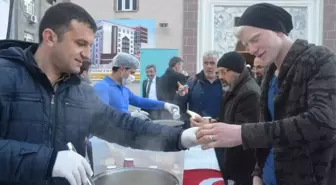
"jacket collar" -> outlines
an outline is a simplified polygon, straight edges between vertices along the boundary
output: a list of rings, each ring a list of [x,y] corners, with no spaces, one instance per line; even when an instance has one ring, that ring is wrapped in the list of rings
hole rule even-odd
[[[247,68],[245,68],[241,74],[239,76],[233,83],[227,91],[228,92],[233,93],[231,94],[237,93],[237,92],[242,85],[251,78],[250,74]]]

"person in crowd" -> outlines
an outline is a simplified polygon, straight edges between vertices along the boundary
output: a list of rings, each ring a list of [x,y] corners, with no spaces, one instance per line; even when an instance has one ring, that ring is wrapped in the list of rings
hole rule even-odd
[[[159,78],[156,74],[156,66],[153,64],[151,64],[146,66],[146,73],[147,79],[143,81],[142,86],[142,95],[144,98],[148,98],[154,100],[158,100],[158,92],[160,77]],[[153,120],[154,120],[160,119],[160,110],[149,110],[145,109],[144,111],[148,112],[149,114],[149,118]]]
[[[255,57],[254,62],[253,70],[256,75],[256,79],[258,84],[261,85],[262,80],[264,76],[265,67],[264,64],[264,60],[263,62],[260,58],[256,58]]]
[[[214,51],[209,51],[204,53],[203,58],[203,70],[197,74],[189,78],[186,84],[188,87],[188,91],[186,94],[182,85],[178,90],[179,97],[180,104],[186,104],[182,107],[188,107],[188,109],[199,114],[204,117],[218,118],[219,116],[221,105],[221,100],[223,96],[223,88],[221,83],[216,74],[217,64],[217,53]],[[190,127],[189,119],[190,117],[185,114],[181,114],[185,117],[182,119],[186,120],[186,127]]]
[[[43,185],[47,184],[56,185],[77,185],[86,184],[87,177],[93,174],[90,165],[84,157],[85,153],[85,138],[92,134],[109,142],[113,142],[124,146],[139,149],[161,151],[179,151],[196,145],[195,128],[184,130],[183,129],[160,125],[131,116],[127,113],[123,113],[100,101],[94,90],[89,84],[82,82],[78,74],[84,61],[90,58],[90,47],[94,41],[94,37],[97,27],[94,20],[86,10],[75,4],[67,2],[57,4],[49,8],[41,19],[39,27],[39,44],[31,44],[4,40],[0,41],[0,126],[0,185]],[[77,152],[72,151],[67,148],[68,141],[73,144]]]
[[[117,110],[123,112],[128,113],[129,104],[142,109],[156,109],[160,110],[165,109],[172,115],[175,111],[179,111],[179,107],[176,105],[170,103],[141,97],[136,95],[132,92],[125,86],[133,82],[135,78],[134,75],[136,71],[139,67],[139,61],[135,57],[130,54],[120,52],[114,57],[112,61],[112,73],[111,77],[107,76],[101,81],[96,83],[94,86],[98,96],[104,103],[111,106]],[[144,119],[148,119],[148,113],[139,109],[138,109],[130,113],[132,116],[137,117]]]
[[[186,107],[182,107],[184,106],[183,104],[179,104],[177,93],[179,86],[179,84],[185,85],[187,80],[186,75],[182,74],[183,68],[183,60],[180,58],[175,56],[171,58],[168,65],[169,65],[168,69],[165,72],[160,78],[160,82],[158,94],[159,96],[158,98],[163,101],[171,103],[176,104],[180,107],[181,111],[180,112],[182,113],[186,111]],[[164,119],[172,119],[171,115],[168,115],[167,112],[163,111],[161,113],[161,118]]]
[[[246,123],[256,122],[259,121],[259,108],[260,88],[249,72],[246,66],[246,62],[242,56],[236,50],[225,54],[220,58],[217,64],[217,71],[221,82],[229,87],[225,92],[224,96],[221,102],[221,108],[218,121],[230,124],[236,124],[240,125]],[[231,148],[215,148],[217,158],[223,178],[226,180],[233,180],[235,185],[252,185],[252,177],[251,175],[254,169],[256,161],[254,155],[254,150],[250,149],[244,150],[242,145]],[[192,126],[201,126],[195,121],[191,118]]]
[[[261,122],[250,123],[241,125],[237,124],[218,123],[204,124],[196,133],[199,144],[205,149],[215,147],[235,147],[241,145],[246,149],[256,149],[257,163],[254,173],[254,185],[264,184],[269,185],[309,184],[314,185],[336,185],[336,162],[336,145],[335,141],[336,125],[336,55],[326,47],[309,44],[306,40],[298,39],[294,41],[288,36],[293,28],[292,16],[284,8],[268,3],[258,3],[247,8],[240,18],[236,32],[237,38],[247,46],[249,52],[262,60],[268,68],[262,84],[261,103]],[[274,169],[267,168],[270,162],[274,162]]]
[[[90,64],[89,60],[85,60],[82,65],[81,68],[79,75],[80,75],[81,79],[89,84],[91,84],[91,82],[89,72],[90,67],[91,63]]]

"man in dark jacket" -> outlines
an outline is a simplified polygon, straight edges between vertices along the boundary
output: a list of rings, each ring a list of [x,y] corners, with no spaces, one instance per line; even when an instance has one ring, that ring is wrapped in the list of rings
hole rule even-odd
[[[225,93],[221,102],[221,107],[218,121],[230,124],[236,124],[240,125],[244,123],[259,122],[259,108],[260,88],[254,79],[250,75],[250,73],[245,65],[245,60],[238,52],[234,51],[225,54],[220,58],[217,64],[217,70],[219,78],[223,84],[227,86],[228,88]],[[225,180],[231,180],[235,181],[235,185],[252,185],[252,173],[256,162],[253,149],[244,150],[242,146],[238,146],[231,148],[215,148],[216,154],[221,172]],[[199,117],[200,118],[196,118],[196,123],[192,118],[191,121],[193,126],[201,126],[197,123],[197,119],[203,119]]]
[[[145,98],[153,99],[154,100],[158,100],[158,91],[160,79],[161,78],[156,75],[156,66],[153,64],[149,64],[151,65],[146,66],[146,73],[147,79],[143,81],[142,88],[142,96]],[[160,114],[161,110],[153,110],[142,109],[145,111],[149,113],[149,118],[153,120],[157,120],[161,118]]]
[[[239,124],[255,122],[259,121],[259,108],[260,88],[254,79],[250,75],[250,73],[245,65],[245,59],[238,53],[234,51],[224,54],[218,62],[217,69],[220,80],[229,87],[225,93],[222,101],[222,105],[219,118],[219,121],[230,124]],[[252,185],[252,174],[255,164],[254,150],[252,149],[244,150],[242,146],[238,146],[231,148],[217,148],[215,149],[219,165],[224,179],[229,179],[235,181],[235,185]]]
[[[183,107],[183,104],[178,104],[176,91],[177,93],[178,89],[178,82],[182,84],[183,85],[185,85],[186,81],[186,77],[183,73],[182,75],[183,65],[183,61],[181,58],[177,57],[172,57],[169,62],[169,66],[165,73],[161,76],[159,85],[158,94],[158,98],[159,100],[175,104],[179,106],[181,112],[185,111],[187,107]],[[162,111],[161,118],[165,119],[170,118],[172,118],[170,114],[169,115],[167,111]]]
[[[185,104],[181,107],[188,107],[188,109],[199,114],[204,117],[218,118],[220,111],[221,104],[220,100],[222,99],[223,94],[222,85],[216,74],[217,62],[217,53],[214,51],[208,51],[203,54],[203,70],[194,76],[192,76],[188,79],[186,84],[188,85],[189,89],[186,95],[183,89],[179,89],[179,93],[178,93],[181,97],[178,98],[179,104]],[[183,118],[186,122],[186,127],[190,126],[189,121],[190,117],[185,114],[182,114]]]
[[[92,83],[90,79],[89,71],[91,63],[87,60],[85,61],[83,61],[79,75],[80,75],[81,79],[89,84],[91,84]]]
[[[232,147],[243,144],[244,148],[257,148],[257,163],[254,181],[256,185],[261,183],[262,171],[267,159],[274,152],[274,158],[269,158],[274,161],[276,185],[336,185],[335,165],[336,157],[336,67],[336,57],[334,53],[325,47],[312,45],[303,40],[292,41],[288,35],[293,28],[291,16],[287,11],[280,7],[265,2],[248,7],[240,18],[237,36],[248,48],[249,52],[264,61],[266,66],[270,66],[266,73],[262,84],[261,103],[261,122],[239,125],[234,125],[219,123],[205,125],[196,133],[200,143],[204,144],[203,148],[220,147]],[[267,184],[274,184],[274,181],[270,183],[263,181]]]
[[[21,45],[12,41],[8,42],[20,47],[8,47],[12,44],[6,44],[6,40],[0,42],[0,46],[9,46],[0,48],[0,170],[0,185],[40,185],[44,184],[59,185],[80,185],[86,183],[86,175],[93,175],[89,164],[83,157],[85,153],[85,139],[90,133],[106,140],[134,148],[163,151],[177,151],[194,145],[195,130],[182,130],[178,128],[166,127],[132,117],[128,114],[119,112],[101,102],[90,85],[81,81],[78,75],[83,61],[89,59],[90,53],[90,45],[93,44],[96,27],[94,20],[84,9],[77,5],[70,3],[59,3],[48,9],[41,21],[39,30],[40,44]],[[78,153],[69,151],[67,146],[68,141],[74,145]]]

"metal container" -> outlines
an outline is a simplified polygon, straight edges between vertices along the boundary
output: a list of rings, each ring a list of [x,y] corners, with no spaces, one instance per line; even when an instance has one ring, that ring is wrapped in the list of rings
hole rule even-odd
[[[154,120],[152,121],[153,123],[163,125],[175,127],[179,127],[183,125],[184,123],[183,121],[175,120],[170,120],[166,119],[168,120]]]
[[[97,185],[152,185],[179,185],[179,182],[177,178],[173,175],[165,171],[159,169],[145,168],[133,167],[129,167],[127,168],[120,168],[109,170],[100,174],[99,174],[93,178],[94,183]]]

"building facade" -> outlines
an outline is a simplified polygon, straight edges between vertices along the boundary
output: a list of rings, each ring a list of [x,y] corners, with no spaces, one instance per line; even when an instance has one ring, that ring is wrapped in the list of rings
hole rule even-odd
[[[164,0],[102,0],[98,1],[86,0],[69,0],[83,7],[97,20],[126,19],[152,19],[156,21],[155,34],[155,48],[161,48],[178,49],[181,56],[183,52],[183,4],[184,0],[172,0],[168,1]],[[138,53],[141,44],[141,48],[146,48],[148,40],[147,28],[139,27],[135,28],[134,53]]]
[[[239,17],[248,6],[260,2],[256,0],[238,0],[234,1],[226,0],[184,0],[184,24],[183,33],[183,55],[188,71],[195,72],[201,70],[202,66],[201,58],[204,51],[211,50],[217,50],[221,54],[228,51],[233,50],[237,41],[232,32],[235,20]],[[283,7],[290,12],[293,18],[294,26],[291,36],[294,39],[299,38],[306,39],[311,42],[320,45],[324,45],[336,52],[336,21],[335,17],[336,7],[336,0],[268,0],[262,2],[269,2]]]
[[[96,19],[152,19],[156,20],[156,48],[177,48],[185,63],[184,67],[190,75],[202,69],[202,54],[208,50],[216,50],[221,54],[233,49],[236,43],[236,40],[232,32],[235,21],[248,6],[261,1],[255,0],[173,0],[169,1],[161,0],[148,0],[144,1],[134,0],[118,0],[102,1],[80,0],[62,0],[73,2],[82,6]],[[262,2],[267,2],[276,4],[285,8],[292,14],[294,23],[294,29],[291,35],[293,39],[298,38],[302,38],[317,44],[322,44],[330,48],[336,52],[336,21],[335,17],[336,7],[336,0],[268,0]],[[115,27],[111,27],[109,31],[98,31],[96,39],[100,40],[97,47],[93,48],[92,56],[99,48],[105,52],[97,60],[109,60],[118,50],[132,52],[135,54],[139,51],[140,46],[145,47],[146,43],[146,28],[125,28],[125,36],[122,30],[119,37],[119,28],[116,24]],[[51,6],[47,1],[27,0],[14,1],[14,11],[12,21],[12,25],[11,38],[38,42],[38,24],[45,10]],[[127,29],[133,29],[133,41],[130,35],[127,36]],[[111,41],[105,42],[107,36]]]
[[[38,42],[38,31],[39,23],[45,12],[53,4],[59,2],[63,2],[60,0],[13,0],[13,8],[11,26],[10,38],[13,39],[24,40],[32,42]]]
[[[140,30],[139,28],[125,27],[127,26],[116,24],[111,22],[105,21],[98,21],[97,24],[98,28],[95,37],[95,42],[91,49],[91,60],[93,63],[93,65],[100,65],[109,64],[114,56],[119,52],[123,52],[128,53],[133,55],[136,54],[136,45],[138,45],[138,41],[141,45],[141,40],[136,38],[137,33],[136,29]]]

